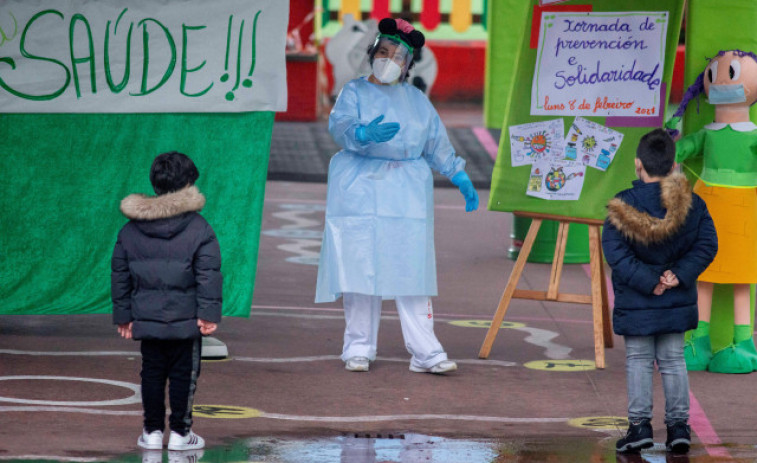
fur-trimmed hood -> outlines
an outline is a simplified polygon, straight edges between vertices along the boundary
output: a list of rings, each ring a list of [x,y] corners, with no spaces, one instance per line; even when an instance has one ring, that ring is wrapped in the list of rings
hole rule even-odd
[[[121,201],[120,208],[121,212],[129,219],[141,221],[163,219],[177,216],[187,212],[193,212],[200,211],[204,206],[206,201],[204,196],[195,185],[192,185],[177,191],[157,196],[149,196],[141,194],[132,194],[128,196]]]
[[[627,238],[645,245],[661,242],[678,231],[685,221],[692,203],[692,195],[689,183],[684,175],[676,173],[663,178],[659,183],[661,203],[661,207],[666,210],[664,217],[659,218],[642,211],[629,204],[619,197],[613,198],[608,204],[608,220]]]

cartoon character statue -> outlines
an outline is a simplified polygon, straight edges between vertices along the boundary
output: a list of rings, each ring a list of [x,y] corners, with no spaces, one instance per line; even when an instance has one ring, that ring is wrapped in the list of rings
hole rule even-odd
[[[699,178],[693,190],[706,202],[715,224],[719,241],[717,257],[699,278],[699,325],[687,343],[685,351],[688,370],[708,370],[721,373],[747,373],[757,370],[757,352],[752,338],[751,319],[750,284],[757,283],[757,126],[749,120],[750,106],[757,101],[757,54],[738,50],[721,51],[709,61],[705,69],[687,91],[674,117],[666,125],[673,136],[677,134],[675,127],[689,102],[703,92],[715,109],[714,122],[697,131],[678,140],[676,144],[676,161],[681,162],[693,174]],[[734,285],[734,336],[732,344],[712,354],[709,333],[713,288],[715,283]]]

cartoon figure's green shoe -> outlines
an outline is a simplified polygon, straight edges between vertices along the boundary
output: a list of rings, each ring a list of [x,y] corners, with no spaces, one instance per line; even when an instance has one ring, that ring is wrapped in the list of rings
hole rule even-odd
[[[684,355],[688,372],[689,371],[703,371],[707,369],[712,357],[710,336],[708,335],[698,337],[692,337],[686,342],[684,350]]]
[[[737,344],[733,344],[715,353],[708,367],[709,371],[717,373],[736,374],[745,374],[757,370],[757,352],[752,338],[742,341]]]

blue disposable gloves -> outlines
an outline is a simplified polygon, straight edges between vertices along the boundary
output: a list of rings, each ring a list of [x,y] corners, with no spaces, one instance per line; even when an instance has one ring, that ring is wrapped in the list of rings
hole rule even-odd
[[[356,138],[360,143],[365,144],[372,141],[375,142],[384,142],[389,140],[394,137],[394,136],[400,128],[399,123],[380,123],[384,119],[384,115],[380,115],[369,123],[368,125],[358,127],[355,134]]]
[[[465,171],[460,171],[451,178],[451,182],[458,187],[466,202],[466,211],[468,212],[476,210],[479,204],[479,197],[470,179]]]

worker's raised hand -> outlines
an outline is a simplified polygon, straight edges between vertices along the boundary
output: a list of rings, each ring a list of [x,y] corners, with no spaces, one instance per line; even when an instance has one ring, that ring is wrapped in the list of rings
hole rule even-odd
[[[400,129],[399,123],[392,122],[384,123],[380,123],[384,119],[384,115],[380,115],[365,126],[360,126],[356,131],[356,137],[359,142],[365,144],[371,142],[384,142],[393,138]]]
[[[451,182],[458,187],[466,202],[466,211],[469,212],[477,210],[479,203],[479,197],[472,183],[465,171],[460,171],[451,178]]]

